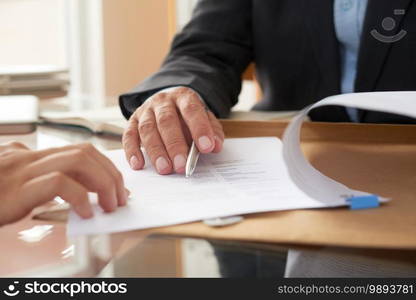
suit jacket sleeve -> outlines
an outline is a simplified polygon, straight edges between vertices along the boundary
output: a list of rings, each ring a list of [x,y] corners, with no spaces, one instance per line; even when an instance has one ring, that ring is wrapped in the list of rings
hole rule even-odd
[[[169,53],[159,71],[143,81],[131,91],[120,96],[119,101],[123,113],[127,118],[150,96],[161,89],[172,86],[186,86],[192,88],[200,94],[210,109],[219,117],[226,117],[232,106],[236,104],[241,87],[241,74],[252,60],[252,53],[251,0],[200,0],[194,11],[192,19],[182,32],[175,37]]]

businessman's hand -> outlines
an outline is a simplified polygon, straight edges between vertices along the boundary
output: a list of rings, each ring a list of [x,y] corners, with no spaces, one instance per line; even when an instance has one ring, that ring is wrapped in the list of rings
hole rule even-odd
[[[22,144],[14,143],[0,145],[0,226],[9,223],[16,221],[30,213],[34,207],[54,199],[54,197],[59,196],[71,204],[77,214],[84,218],[89,218],[93,215],[91,206],[88,200],[87,193],[94,192],[98,193],[99,205],[107,212],[113,211],[118,207],[126,204],[128,191],[124,187],[123,178],[111,161],[101,154],[90,144],[84,144],[38,151],[32,151]]]
[[[164,90],[152,96],[134,112],[129,121],[129,125],[123,135],[123,145],[127,159],[133,169],[138,170],[144,168],[144,158],[139,146],[143,146],[159,174],[183,173],[185,166],[190,143],[193,139],[201,153],[216,153],[221,151],[224,138],[222,126],[211,111],[207,111],[198,94],[188,87],[177,87]]]

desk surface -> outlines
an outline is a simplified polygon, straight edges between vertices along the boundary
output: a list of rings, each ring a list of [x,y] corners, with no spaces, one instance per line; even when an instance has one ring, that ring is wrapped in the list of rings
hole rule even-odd
[[[70,239],[66,235],[66,227],[64,223],[33,220],[31,215],[20,221],[0,228],[0,250],[3,255],[0,258],[0,277],[22,277],[28,276],[43,277],[78,277],[82,276],[125,277],[214,277],[219,276],[219,267],[209,243],[205,240],[155,236],[147,236],[145,232],[130,232]],[[120,138],[116,137],[95,136],[88,132],[81,129],[62,129],[50,127],[40,126],[36,132],[28,135],[8,136],[0,136],[0,143],[12,140],[16,140],[24,143],[32,148],[43,148],[61,146],[74,143],[89,142],[101,150],[121,149]],[[248,263],[261,252],[284,268],[285,248],[274,245],[227,242],[220,242],[215,242],[217,252],[220,248],[222,260],[239,258],[239,265]],[[361,257],[370,255],[382,261],[415,265],[414,254],[401,252],[374,250],[370,253],[360,253],[355,250],[353,254]],[[332,249],[335,253],[346,249]],[[325,252],[333,251],[326,247]]]

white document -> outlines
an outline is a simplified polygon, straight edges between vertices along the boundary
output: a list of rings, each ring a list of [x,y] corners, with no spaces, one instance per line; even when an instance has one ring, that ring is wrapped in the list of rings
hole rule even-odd
[[[146,169],[139,171],[132,171],[125,159],[123,150],[107,152],[108,157],[118,166],[124,176],[126,186],[132,193],[128,205],[112,213],[104,213],[96,204],[93,218],[84,221],[71,211],[68,231],[69,235],[107,233],[170,225],[195,221],[209,218],[267,211],[323,207],[328,206],[309,197],[296,187],[288,175],[282,156],[282,142],[276,137],[269,138],[249,138],[229,139],[225,141],[223,151],[219,154],[201,155],[195,173],[189,178],[175,174],[164,176],[158,175],[147,161]]]
[[[302,110],[294,117],[285,131],[283,138],[283,154],[286,166],[293,182],[302,190],[311,197],[317,199],[331,206],[337,203],[342,203],[349,197],[368,195],[370,194],[360,191],[354,190],[328,177],[317,170],[307,161],[302,152],[300,145],[300,130],[304,119],[311,110],[318,107],[330,105],[335,105],[392,113],[406,116],[416,118],[416,92],[386,92],[356,93],[339,95],[326,98]],[[389,200],[382,197],[378,197],[381,202]]]
[[[307,161],[300,148],[300,131],[303,120],[311,109],[319,106],[338,105],[395,113],[416,118],[416,92],[385,92],[377,93],[346,94],[327,98],[301,111],[291,122],[285,132],[282,143],[278,138],[255,138],[227,139],[224,144],[224,150],[219,154],[201,155],[194,176],[187,179],[182,175],[161,176],[154,171],[148,161],[146,170],[132,171],[125,159],[123,149],[106,153],[119,168],[123,174],[127,188],[132,192],[132,199],[126,207],[120,208],[115,212],[106,214],[95,204],[95,217],[88,220],[82,220],[72,211],[69,220],[68,235],[107,233],[172,225],[211,218],[259,212],[298,209],[332,207],[346,205],[346,199],[352,196],[370,195],[366,192],[354,190],[322,174]],[[380,197],[381,201],[388,200]]]

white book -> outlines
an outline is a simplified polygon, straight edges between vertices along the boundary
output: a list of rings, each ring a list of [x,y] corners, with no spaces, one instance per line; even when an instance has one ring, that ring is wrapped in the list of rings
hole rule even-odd
[[[0,66],[0,94],[7,95],[30,94],[38,94],[38,92],[66,91],[69,84],[68,71],[67,69],[52,66],[30,65],[28,66]]]

